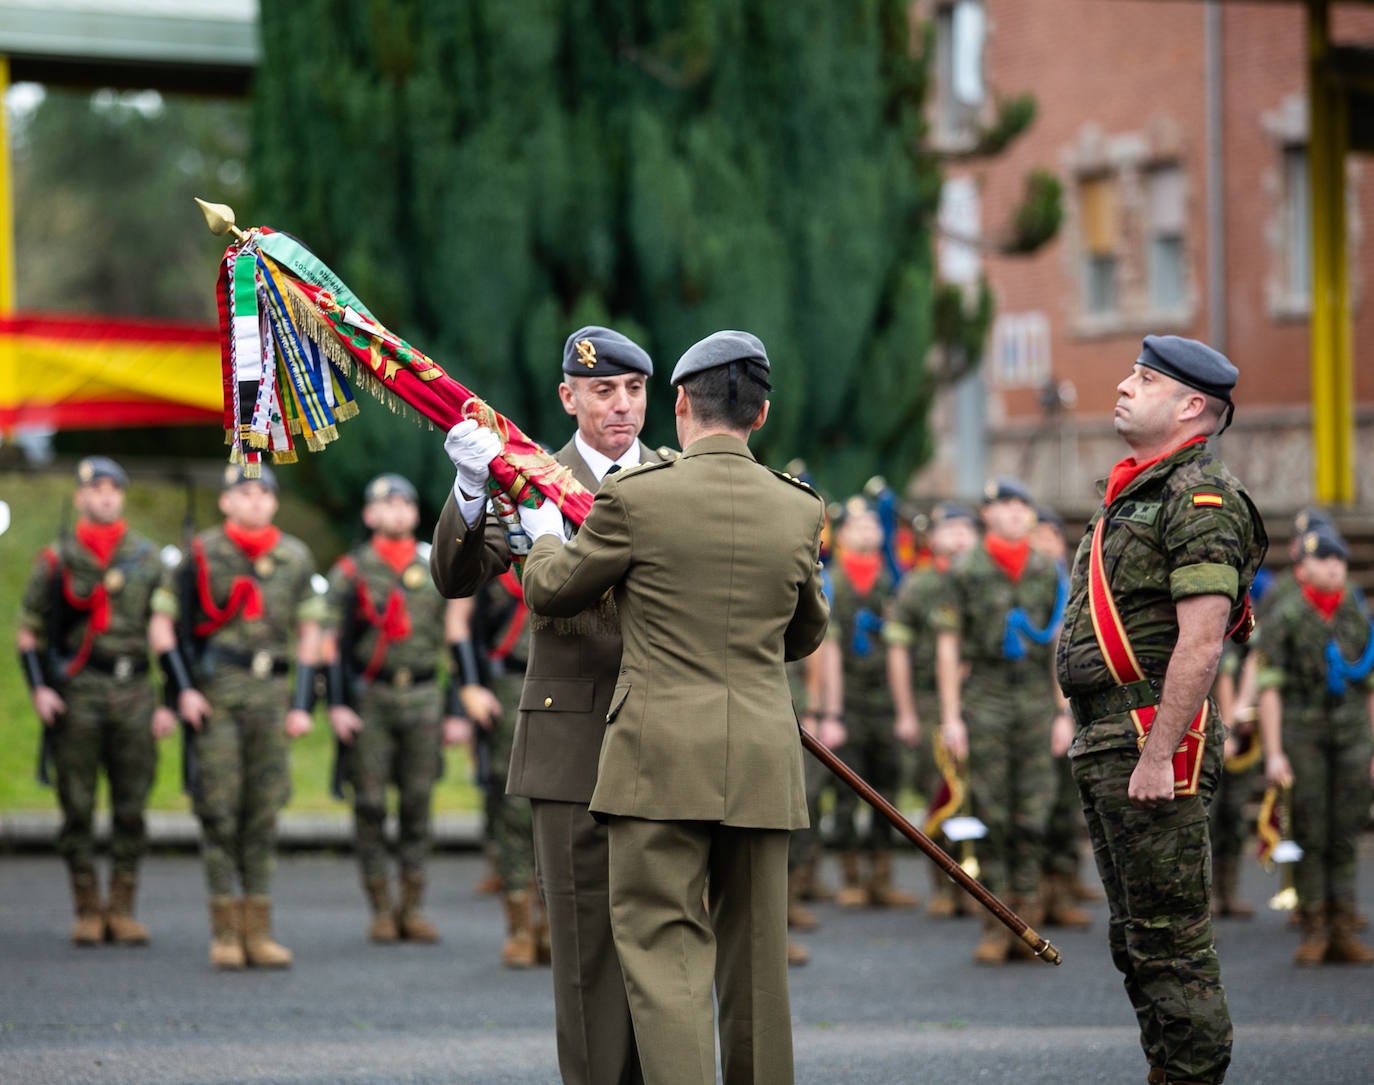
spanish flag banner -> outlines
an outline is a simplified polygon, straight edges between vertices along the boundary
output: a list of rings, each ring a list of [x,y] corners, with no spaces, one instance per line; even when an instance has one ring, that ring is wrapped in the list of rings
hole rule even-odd
[[[12,313],[0,317],[0,431],[9,432],[21,427],[40,426],[62,429],[212,423],[220,413],[219,349],[216,328],[207,325],[60,314]]]

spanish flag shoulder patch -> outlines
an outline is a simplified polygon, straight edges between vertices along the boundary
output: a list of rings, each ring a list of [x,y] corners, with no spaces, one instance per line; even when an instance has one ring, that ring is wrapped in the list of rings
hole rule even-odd
[[[1200,492],[1192,494],[1192,503],[1194,507],[1221,507],[1223,504],[1223,499],[1221,493],[1209,492]]]

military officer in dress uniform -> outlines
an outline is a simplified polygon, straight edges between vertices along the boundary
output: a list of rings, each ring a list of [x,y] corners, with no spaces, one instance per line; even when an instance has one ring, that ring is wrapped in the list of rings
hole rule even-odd
[[[193,802],[201,825],[212,937],[209,956],[214,968],[290,967],[292,953],[272,937],[270,894],[278,815],[290,792],[288,740],[309,732],[324,598],[313,586],[314,563],[306,544],[272,525],[278,505],[276,478],[266,465],[255,479],[239,465],[227,467],[219,503],[224,523],[197,534],[176,568],[168,570],[154,598],[150,639],[177,699],[178,713],[194,730],[194,745],[200,771],[200,793]],[[195,646],[195,661],[186,660],[175,623],[183,621]],[[295,686],[288,685],[294,634]]]
[[[569,617],[531,619],[530,649],[509,770],[509,793],[531,799],[536,874],[550,929],[559,1065],[564,1082],[609,1085],[642,1081],[624,984],[612,941],[607,881],[607,833],[588,811],[607,714],[620,665],[622,644],[619,614],[609,600],[594,600],[583,612]],[[674,455],[666,447],[653,451],[637,439],[643,425],[651,358],[640,346],[614,330],[591,325],[574,332],[565,342],[559,396],[566,412],[576,420],[576,434],[555,456],[583,486],[595,491],[609,475],[642,462],[659,462]],[[453,597],[470,595],[511,567],[511,540],[484,501],[490,464],[501,445],[493,432],[466,421],[451,430],[444,443],[458,474],[435,531],[430,571],[443,594]]]
[[[537,615],[576,616],[611,590],[624,627],[624,656],[609,714],[591,810],[609,820],[612,922],[647,1081],[714,1085],[716,1074],[713,987],[718,997],[724,1082],[791,1083],[793,1076],[786,951],[788,831],[807,826],[801,750],[784,664],[818,648],[829,623],[818,561],[824,510],[818,495],[800,482],[757,464],[746,440],[768,417],[769,362],[761,341],[746,332],[717,332],[687,350],[672,374],[681,459],[628,471],[602,487],[578,535],[563,546],[563,520],[551,501],[519,514],[533,545],[524,570],[526,600]]]
[[[133,917],[139,866],[147,845],[144,812],[156,765],[156,750],[149,724],[155,713],[170,724],[170,711],[154,707],[147,638],[152,595],[162,573],[158,550],[149,540],[129,531],[122,515],[128,479],[120,465],[105,456],[90,456],[78,463],[73,503],[79,515],[74,533],[41,551],[23,597],[17,639],[21,665],[36,712],[49,733],[63,818],[57,846],[68,866],[76,916],[70,939],[79,946],[108,941],[126,945],[146,944],[149,932]],[[98,773],[103,766],[108,780],[112,812],[109,900],[102,905],[96,870],[92,826]]]
[[[1057,650],[1058,679],[1071,700],[1075,731],[1070,756],[1110,912],[1109,946],[1138,1020],[1151,1083],[1221,1083],[1230,1061],[1232,1029],[1213,939],[1210,913],[1208,820],[1205,805],[1219,771],[1224,728],[1208,698],[1228,630],[1242,628],[1248,589],[1268,545],[1260,517],[1239,482],[1207,449],[1206,440],[1229,424],[1237,370],[1222,354],[1193,339],[1148,335],[1131,371],[1119,385],[1113,425],[1133,453],[1114,467],[1074,560],[1069,601]]]
[[[428,547],[418,548],[414,534],[420,511],[414,485],[398,474],[382,474],[366,485],[362,518],[371,535],[368,542],[341,558],[330,571],[322,659],[328,666],[328,715],[337,739],[344,745],[355,814],[355,847],[372,916],[368,938],[380,943],[439,941],[438,931],[420,910],[425,886],[425,864],[430,849],[432,792],[441,768],[442,743],[459,739],[464,731],[456,698],[443,698],[437,682],[438,657],[445,644],[447,601],[436,591],[428,571]],[[398,790],[399,902],[393,906],[385,845],[386,794],[389,783]]]

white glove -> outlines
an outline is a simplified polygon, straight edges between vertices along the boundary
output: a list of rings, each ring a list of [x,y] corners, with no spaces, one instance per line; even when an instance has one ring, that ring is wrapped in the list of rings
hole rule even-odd
[[[455,498],[459,500],[484,497],[492,459],[500,452],[502,445],[500,438],[491,430],[483,427],[474,419],[467,419],[451,428],[445,438],[444,447],[456,470]]]
[[[567,538],[564,526],[564,520],[561,512],[552,500],[545,498],[537,508],[530,508],[521,503],[518,507],[519,519],[522,528],[532,543],[543,535],[553,535],[561,542],[566,542]]]

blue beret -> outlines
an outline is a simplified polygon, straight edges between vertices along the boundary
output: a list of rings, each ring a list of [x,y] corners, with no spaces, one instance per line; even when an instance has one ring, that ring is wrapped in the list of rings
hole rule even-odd
[[[1302,534],[1310,530],[1325,526],[1326,527],[1333,527],[1333,522],[1328,514],[1319,509],[1309,507],[1298,512],[1294,519],[1294,528],[1297,533]]]
[[[90,485],[101,479],[110,479],[121,489],[126,489],[128,485],[128,476],[122,467],[113,459],[103,456],[90,456],[82,459],[77,465],[75,476],[78,485]]]
[[[937,525],[949,521],[962,519],[976,524],[976,517],[972,509],[958,501],[945,501],[936,505],[932,511],[930,517],[931,523]]]
[[[255,478],[247,476],[244,466],[240,464],[230,464],[225,470],[223,481],[223,489],[228,490],[245,483],[258,482],[273,493],[278,493],[278,484],[273,471],[265,464],[260,465],[260,476]]]
[[[585,326],[572,333],[565,342],[561,372],[569,375],[584,376],[614,376],[636,371],[650,377],[654,371],[651,359],[646,351],[627,337],[613,330],[599,326]]]
[[[1332,525],[1326,523],[1308,530],[1301,537],[1301,556],[1320,558],[1337,557],[1343,560],[1348,560],[1348,545]]]
[[[1192,388],[1229,403],[1238,377],[1238,370],[1224,355],[1199,341],[1171,335],[1147,335],[1143,341],[1142,350],[1137,363],[1162,373]]]
[[[394,496],[398,496],[412,503],[419,503],[416,489],[407,479],[398,474],[386,473],[376,477],[368,483],[365,489],[365,501],[369,503],[381,501]]]
[[[770,365],[764,346],[756,336],[743,331],[726,330],[716,332],[694,344],[681,356],[671,376],[670,384],[676,386],[689,376],[735,362],[745,363],[746,373],[757,383],[771,391],[771,386],[766,378]]]
[[[1003,476],[988,481],[985,485],[983,493],[984,504],[1005,500],[1019,500],[1034,509],[1034,502],[1029,491],[1022,482],[1014,478]]]

